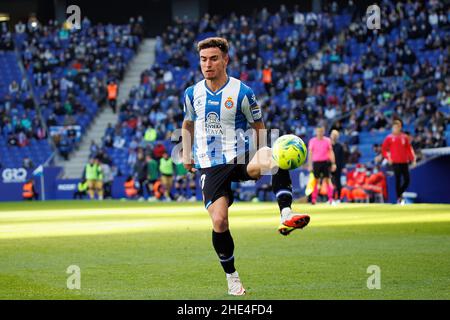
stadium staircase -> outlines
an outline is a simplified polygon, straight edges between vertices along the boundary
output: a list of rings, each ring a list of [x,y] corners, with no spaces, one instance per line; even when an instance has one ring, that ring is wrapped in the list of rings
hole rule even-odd
[[[96,118],[86,133],[82,140],[78,150],[74,151],[69,160],[67,161],[58,160],[56,165],[63,167],[63,178],[80,178],[83,172],[84,167],[88,160],[90,153],[91,142],[95,141],[98,146],[102,146],[102,139],[109,122],[114,126],[118,121],[118,113],[114,114],[109,106],[105,105]],[[124,78],[119,85],[119,94],[117,104],[117,109],[126,100],[132,87],[140,83],[140,76],[143,71],[153,64],[155,57],[155,39],[144,39],[140,45],[137,53],[130,63],[125,74]]]

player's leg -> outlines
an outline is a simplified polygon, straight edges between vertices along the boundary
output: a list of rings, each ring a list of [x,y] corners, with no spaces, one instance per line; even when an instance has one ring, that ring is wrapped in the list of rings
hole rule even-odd
[[[233,196],[231,190],[231,182],[230,177],[233,171],[233,166],[224,165],[201,170],[201,184],[204,203],[207,210],[210,215],[213,227],[212,234],[212,244],[218,256],[221,265],[226,275],[228,286],[228,293],[232,295],[243,295],[245,292],[234,265],[234,242],[229,229],[228,216],[228,208],[233,201]]]
[[[278,168],[272,157],[272,149],[268,147],[264,147],[258,150],[247,166],[247,172],[249,176],[255,179],[259,179],[264,174],[272,174],[272,188],[277,200],[279,206],[280,212],[285,208],[290,208],[292,203],[292,184],[289,171]]]
[[[333,198],[334,188],[331,179],[331,164],[328,160],[325,164],[324,168],[325,174],[325,180],[327,191],[328,201],[331,205],[333,202]]]
[[[317,199],[319,192],[319,183],[321,176],[321,166],[320,162],[314,162],[312,163],[313,167],[313,172],[314,176],[317,181],[317,182],[314,186],[313,191],[311,197],[312,204],[315,205],[317,201]]]
[[[334,187],[333,196],[333,198],[340,199],[341,189],[342,189],[341,180],[341,172],[342,174],[340,167],[339,169],[337,168],[332,174],[332,183]]]
[[[103,193],[104,195],[103,188],[103,182],[101,180],[97,180],[96,183],[96,187],[99,200],[103,200]]]
[[[408,164],[401,164],[401,171],[403,178],[403,179],[400,191],[402,196],[404,192],[405,192],[409,185],[410,181],[410,176],[409,171]]]
[[[259,149],[247,165],[247,172],[250,177],[254,179],[259,179],[264,174],[272,174],[272,188],[279,206],[281,218],[281,222],[278,229],[281,234],[286,235],[293,231],[295,229],[305,227],[309,222],[309,216],[307,215],[293,213],[291,208],[292,200],[292,183],[289,172],[278,167],[272,157],[272,149],[268,147],[264,147]]]
[[[228,216],[228,197],[222,196],[211,204],[208,209],[213,224],[212,239],[213,246],[219,258],[220,263],[226,275],[228,286],[228,293],[231,295],[241,295],[245,294],[245,290],[241,282],[234,265],[234,242],[229,229]]]
[[[95,195],[95,181],[93,180],[89,180],[87,181],[88,185],[88,191],[89,197],[90,199],[94,199]]]
[[[393,165],[392,163],[392,168],[394,172],[396,189],[397,200],[398,204],[401,200],[401,194],[402,196],[401,187],[401,175],[402,177],[401,170],[399,164],[394,163]]]

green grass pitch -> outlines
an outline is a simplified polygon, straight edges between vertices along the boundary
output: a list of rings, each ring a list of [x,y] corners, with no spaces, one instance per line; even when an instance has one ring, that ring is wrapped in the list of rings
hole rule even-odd
[[[276,232],[279,220],[276,203],[236,203],[230,209],[230,227],[235,243],[236,266],[248,293],[245,297],[233,298],[227,296],[225,278],[211,243],[211,226],[209,218],[201,203],[162,204],[114,201],[94,202],[57,202],[7,203],[0,204],[0,299],[450,299],[450,206],[420,204],[407,206],[346,204],[336,206],[295,204],[293,208],[311,214],[310,225],[285,237]],[[67,288],[67,267],[75,264],[81,269],[81,289],[72,291]],[[369,265],[380,266],[381,288],[369,290],[367,286]]]

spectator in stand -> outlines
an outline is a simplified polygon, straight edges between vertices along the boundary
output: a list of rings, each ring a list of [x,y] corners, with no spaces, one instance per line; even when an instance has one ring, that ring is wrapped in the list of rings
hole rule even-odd
[[[77,189],[73,196],[73,199],[82,199],[87,195],[88,185],[87,181],[83,178],[77,185]]]
[[[159,143],[157,143],[153,150],[153,155],[154,159],[158,161],[163,157],[164,153],[166,153],[166,149],[163,144]]]
[[[399,120],[394,120],[392,128],[392,133],[386,137],[382,145],[382,153],[384,157],[392,167],[395,177],[397,199],[397,203],[404,204],[403,194],[409,186],[410,179],[408,163],[412,163],[413,168],[416,164],[415,154],[410,142],[410,140],[406,134],[402,133],[402,122]]]
[[[107,199],[112,199],[112,187],[114,179],[113,173],[111,168],[109,164],[107,162],[103,162],[103,158],[101,164],[101,169],[103,173],[103,182],[104,198]]]
[[[107,87],[108,97],[108,101],[109,105],[114,113],[116,113],[116,106],[118,94],[118,84],[113,80],[111,81],[110,81]]]
[[[91,200],[95,199],[95,193],[97,193],[99,200],[103,200],[103,173],[98,159],[90,156],[89,162],[85,168],[84,176],[87,181],[88,185],[88,193]]]
[[[159,177],[159,169],[158,162],[152,158],[151,154],[147,154],[146,159],[146,167],[147,171],[146,184],[147,192],[149,196],[149,200],[153,200],[155,199],[155,195],[153,194],[154,184],[155,184]]]
[[[39,195],[35,189],[34,185],[34,181],[33,179],[29,179],[23,186],[23,190],[22,195],[24,200],[38,200]]]
[[[347,173],[346,178],[346,183],[341,192],[341,201],[352,202],[360,202],[366,200],[367,196],[362,187],[366,182],[367,177],[366,170],[365,166],[361,164],[357,164],[355,169]]]
[[[135,180],[139,183],[138,194],[139,199],[142,200],[144,199],[144,189],[147,184],[147,164],[145,160],[144,154],[142,150],[139,150],[138,152],[136,161],[133,168],[134,176]]]
[[[382,202],[382,203],[386,201],[388,196],[387,193],[387,185],[386,178],[385,174],[381,171],[379,166],[375,166],[372,171],[373,172],[368,172],[366,184],[362,186],[364,190],[368,195],[370,202]]]
[[[262,81],[264,85],[267,95],[271,96],[272,83],[273,79],[272,78],[272,70],[267,64],[262,71]]]
[[[9,133],[8,136],[8,144],[11,148],[12,147],[18,146],[18,141],[16,135],[12,133]]]
[[[126,196],[129,199],[134,199],[137,197],[138,193],[138,191],[136,187],[136,183],[133,177],[130,174],[124,183],[124,188]]]
[[[25,157],[23,160],[23,165],[22,163],[23,168],[27,169],[28,170],[33,170],[34,168],[34,164],[30,158],[29,157]]]
[[[58,149],[60,154],[63,158],[63,159],[67,161],[69,157],[70,149],[70,143],[66,135],[64,133],[60,138],[59,142],[57,144]]]
[[[164,196],[165,194],[165,199],[166,201],[170,201],[172,200],[171,191],[173,183],[174,173],[174,165],[173,161],[170,157],[167,152],[164,152],[162,158],[160,159],[159,170],[161,174],[161,183],[163,186],[165,191]]]
[[[183,163],[181,162],[176,164],[175,165],[175,190],[176,194],[175,197],[177,201],[184,201],[188,199],[187,192],[188,179],[187,176],[188,172],[184,167]]]
[[[99,147],[98,146],[94,140],[92,140],[91,143],[89,150],[90,150],[90,157],[96,157],[99,151]]]
[[[353,164],[359,163],[359,160],[361,156],[361,154],[356,145],[352,145],[350,149],[350,153],[348,159],[348,163]]]

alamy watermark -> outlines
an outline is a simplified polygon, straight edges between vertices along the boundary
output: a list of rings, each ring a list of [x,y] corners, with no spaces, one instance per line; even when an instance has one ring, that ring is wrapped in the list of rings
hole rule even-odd
[[[379,6],[374,4],[369,6],[366,11],[366,16],[367,20],[366,21],[366,25],[369,30],[376,30],[381,29],[381,11]]]
[[[367,273],[372,275],[368,276],[367,283],[367,288],[370,290],[377,289],[381,289],[381,270],[379,266],[375,265],[369,265],[367,269]]]
[[[77,29],[77,30],[81,29],[81,10],[79,6],[75,5],[69,5],[66,10],[66,14],[71,15],[67,17],[66,22],[73,29]]]
[[[71,275],[67,278],[66,284],[67,288],[70,290],[78,289],[77,290],[81,289],[81,270],[79,266],[75,265],[71,265],[66,269],[66,273]]]

